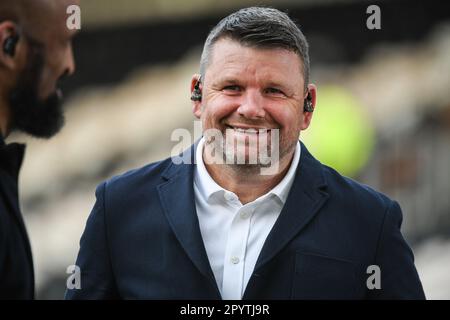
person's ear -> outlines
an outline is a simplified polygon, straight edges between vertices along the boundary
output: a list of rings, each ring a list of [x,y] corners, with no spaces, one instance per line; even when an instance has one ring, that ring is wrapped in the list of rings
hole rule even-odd
[[[301,126],[301,130],[304,130],[308,128],[311,122],[314,110],[316,106],[317,92],[317,87],[313,84],[308,84],[307,89],[307,90],[304,95],[304,97],[305,107],[307,103],[308,104],[308,108],[304,107],[302,121]]]
[[[1,65],[9,69],[13,69],[16,68],[18,59],[17,58],[17,53],[19,45],[19,34],[17,26],[11,21],[5,21],[0,23],[0,65]]]
[[[194,74],[191,80],[191,88],[190,86],[192,105],[192,111],[196,118],[200,119],[202,111],[201,109],[202,91],[201,75],[197,74]]]

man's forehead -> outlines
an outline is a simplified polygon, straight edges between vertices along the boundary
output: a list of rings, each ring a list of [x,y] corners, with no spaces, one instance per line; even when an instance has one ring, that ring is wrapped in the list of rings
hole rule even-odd
[[[21,0],[31,4],[23,9],[25,10],[24,23],[29,33],[38,38],[43,36],[57,33],[63,35],[71,36],[72,32],[66,28],[67,12],[67,7],[73,4],[78,5],[80,1],[76,0]]]
[[[259,47],[243,44],[235,40],[225,38],[217,41],[212,48],[212,51],[210,56],[209,67],[226,68],[239,68],[246,67],[246,64],[253,64],[252,62],[258,61],[261,63],[256,67],[261,68],[265,66],[274,66],[286,68],[293,68],[297,66],[302,66],[301,58],[294,51],[279,47]],[[268,54],[270,58],[266,58]]]
[[[58,11],[62,8],[66,8],[71,5],[80,5],[80,0],[24,0],[30,3],[32,3],[31,2],[45,10],[58,10]]]
[[[43,22],[51,23],[56,20],[61,21],[66,19],[67,15],[67,8],[72,4],[78,5],[79,3],[78,1],[70,0],[32,0],[37,1],[35,4],[35,12],[39,14],[41,19],[43,18]]]
[[[260,52],[261,53],[268,53],[279,56],[281,55],[294,57],[298,57],[299,61],[301,62],[300,56],[295,52],[281,45],[280,46],[272,45],[258,45],[248,44],[228,37],[224,37],[216,41],[211,47],[211,57],[214,57],[216,55],[222,58],[234,59],[245,52],[251,54]]]

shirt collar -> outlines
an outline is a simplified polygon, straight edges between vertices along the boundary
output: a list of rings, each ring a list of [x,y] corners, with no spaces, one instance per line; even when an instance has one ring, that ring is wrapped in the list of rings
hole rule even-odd
[[[300,143],[298,140],[296,146],[292,161],[288,171],[281,181],[272,189],[269,193],[275,194],[284,204],[286,202],[290,189],[295,178],[295,174],[297,170],[299,164],[301,151]]]
[[[4,168],[8,172],[15,177],[17,177],[21,167],[24,155],[25,149],[25,144],[14,143],[6,144],[3,138],[0,133],[0,168]]]
[[[203,149],[205,140],[203,136],[197,146],[195,157],[196,168],[194,176],[194,182],[200,192],[208,201],[213,194],[229,192],[215,182],[206,169],[203,159]],[[268,195],[272,194],[278,197],[283,204],[286,202],[289,192],[295,177],[295,174],[299,164],[301,151],[300,142],[298,141],[296,145],[295,152],[288,171],[281,181],[271,190],[266,194],[257,199],[259,199]]]
[[[200,192],[205,198],[209,200],[212,195],[222,191],[222,194],[225,190],[214,181],[208,172],[205,166],[203,159],[203,149],[205,140],[203,136],[197,146],[195,159],[196,167],[194,179],[194,182],[198,188]]]

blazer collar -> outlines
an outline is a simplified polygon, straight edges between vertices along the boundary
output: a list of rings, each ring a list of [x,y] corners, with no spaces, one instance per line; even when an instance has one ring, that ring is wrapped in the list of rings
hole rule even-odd
[[[166,181],[161,184],[157,187],[160,199],[165,213],[170,225],[173,230],[176,237],[187,254],[196,267],[206,278],[210,284],[215,290],[217,296],[215,298],[220,299],[221,295],[216,283],[209,261],[201,234],[195,206],[195,202],[193,186],[193,175],[195,152],[198,141],[179,156],[173,158],[167,169],[163,172],[162,176]],[[185,162],[179,163],[180,159]]]
[[[300,163],[297,172],[286,202],[275,224],[269,234],[260,253],[254,269],[254,272],[248,283],[244,293],[243,299],[251,298],[255,293],[256,278],[266,264],[272,260],[284,247],[302,231],[315,216],[330,196],[326,191],[327,185],[323,172],[323,165],[313,157],[308,151],[302,142],[301,144],[302,149]]]
[[[276,222],[268,236],[262,249],[255,267],[255,272],[271,259],[311,221],[318,211],[329,197],[328,193],[326,192],[327,184],[323,174],[322,164],[311,155],[302,142],[300,147],[302,148],[300,162],[296,172],[295,178],[285,204]]]

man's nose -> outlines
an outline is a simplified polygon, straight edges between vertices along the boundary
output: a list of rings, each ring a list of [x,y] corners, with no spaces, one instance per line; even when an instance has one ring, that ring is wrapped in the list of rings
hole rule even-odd
[[[263,96],[256,90],[247,90],[243,98],[242,104],[240,106],[237,111],[240,115],[249,119],[259,119],[265,117],[265,111],[263,106],[264,102]]]

